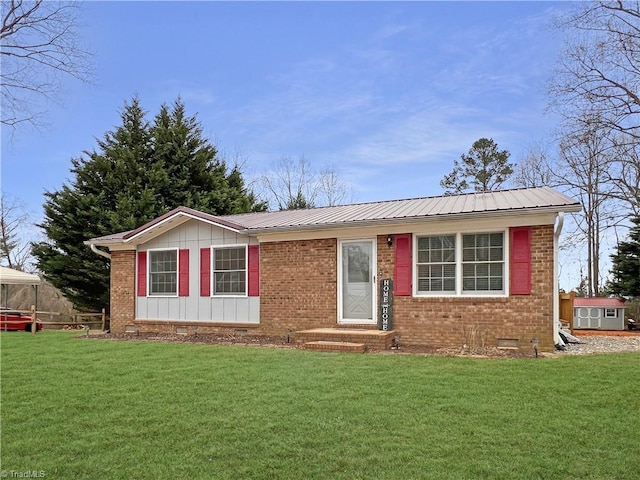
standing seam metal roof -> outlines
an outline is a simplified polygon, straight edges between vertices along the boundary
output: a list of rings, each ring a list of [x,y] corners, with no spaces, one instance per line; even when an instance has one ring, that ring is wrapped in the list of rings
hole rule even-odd
[[[130,238],[171,219],[175,214],[182,214],[247,233],[286,230],[306,229],[317,227],[335,227],[385,221],[435,218],[459,215],[493,212],[511,212],[539,210],[573,212],[581,211],[580,204],[567,196],[548,187],[473,193],[375,202],[297,210],[275,211],[222,216],[215,216],[184,207],[180,207],[132,231],[119,233],[93,239],[86,242],[92,243],[125,241]]]
[[[229,222],[242,225],[248,230],[259,230],[327,225],[328,226],[350,223],[367,222],[386,220],[417,218],[487,212],[511,211],[541,208],[556,208],[563,211],[571,212],[580,211],[580,204],[572,199],[548,187],[511,190],[397,200],[317,208],[304,210],[291,210],[234,215],[222,217]]]

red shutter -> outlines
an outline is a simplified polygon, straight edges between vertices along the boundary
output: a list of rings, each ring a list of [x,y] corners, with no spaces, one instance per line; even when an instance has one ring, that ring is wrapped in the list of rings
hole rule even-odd
[[[248,246],[248,296],[259,296],[260,284],[260,249],[259,245]]]
[[[146,296],[147,286],[147,251],[139,251],[137,259],[137,294],[140,298]]]
[[[518,227],[510,229],[510,293],[514,295],[530,295],[532,290],[531,279],[531,227]]]
[[[395,235],[394,239],[395,249],[395,263],[394,286],[394,295],[401,296],[412,296],[412,238],[411,234],[403,234],[401,235]]]
[[[179,296],[189,296],[189,249],[179,249],[179,258],[178,291]]]
[[[211,276],[211,249],[208,247],[200,249],[200,296],[210,296]]]

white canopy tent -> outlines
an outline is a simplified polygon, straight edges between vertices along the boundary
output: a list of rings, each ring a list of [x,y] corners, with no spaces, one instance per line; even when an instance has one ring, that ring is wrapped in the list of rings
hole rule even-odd
[[[37,275],[25,273],[20,271],[5,267],[0,267],[0,285],[39,285],[41,282],[40,278]]]
[[[2,306],[7,308],[8,292],[8,285],[31,285],[36,289],[35,296],[35,303],[37,307],[37,287],[42,282],[38,275],[30,274],[9,268],[0,266],[0,282]]]

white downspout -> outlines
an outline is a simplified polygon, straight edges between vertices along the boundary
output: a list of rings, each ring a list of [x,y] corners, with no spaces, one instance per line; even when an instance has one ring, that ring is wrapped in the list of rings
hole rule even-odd
[[[559,327],[559,289],[559,270],[558,266],[559,250],[559,238],[562,231],[564,220],[564,212],[558,212],[557,221],[554,232],[554,244],[553,249],[554,253],[553,266],[553,279],[554,283],[553,294],[553,332],[554,346],[560,342]]]
[[[108,259],[111,259],[111,254],[107,252],[100,250],[93,244],[90,244],[90,247],[93,252]]]

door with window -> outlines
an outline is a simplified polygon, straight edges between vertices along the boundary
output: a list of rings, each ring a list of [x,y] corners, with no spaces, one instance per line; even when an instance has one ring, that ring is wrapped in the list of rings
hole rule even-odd
[[[356,241],[341,241],[340,245],[339,318],[339,323],[350,324],[376,324],[376,311],[375,307],[376,295],[375,285],[376,281],[376,256],[374,240],[358,240]]]

